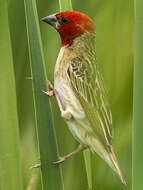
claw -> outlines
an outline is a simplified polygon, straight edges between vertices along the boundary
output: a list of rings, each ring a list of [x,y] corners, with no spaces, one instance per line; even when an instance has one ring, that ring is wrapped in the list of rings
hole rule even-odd
[[[28,80],[32,80],[32,77],[27,77],[24,79]]]
[[[53,90],[49,91],[44,91],[43,89],[42,92],[46,95],[50,97],[55,95]]]
[[[31,167],[31,169],[36,168],[40,168],[41,166],[41,164],[35,164],[35,165]]]

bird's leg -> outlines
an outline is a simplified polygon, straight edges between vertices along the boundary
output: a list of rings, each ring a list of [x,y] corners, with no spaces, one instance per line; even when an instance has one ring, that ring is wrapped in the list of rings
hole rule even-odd
[[[77,149],[70,153],[62,157],[59,158],[61,159],[55,162],[52,163],[57,164],[58,164],[62,163],[73,155],[74,155],[79,152],[82,151],[87,148],[87,147],[80,144],[77,148]]]
[[[62,157],[59,158],[61,159],[55,162],[52,163],[54,164],[58,164],[62,163],[69,158],[77,153],[86,149],[87,147],[83,145],[80,144],[77,148],[78,149],[76,149],[72,152]],[[42,166],[39,164],[37,164],[31,167],[32,168],[39,168]]]
[[[64,108],[61,101],[59,96],[56,90],[55,88],[54,90],[54,88],[50,81],[48,81],[48,86],[50,90],[51,91],[43,91],[44,94],[51,97],[51,96],[55,96],[59,106],[61,112],[65,111],[64,110]]]
[[[72,117],[72,115],[69,111],[65,110],[63,105],[61,101],[57,91],[56,92],[56,88],[55,90],[51,82],[48,80],[48,86],[50,90],[51,91],[46,91],[42,90],[43,93],[48,96],[51,97],[51,96],[55,96],[60,110],[61,112],[61,116],[66,120],[70,120]],[[26,77],[27,80],[32,80],[32,77]]]
[[[48,86],[50,90],[51,91],[43,91],[44,94],[51,97],[51,96],[55,96],[60,110],[61,112],[61,116],[66,120],[70,120],[72,117],[71,113],[69,111],[65,110],[63,105],[61,101],[57,91],[56,92],[56,88],[55,90],[54,88],[50,81],[48,81]]]
[[[69,158],[79,152],[82,151],[87,148],[86,146],[79,144],[81,145],[78,145],[77,149],[76,149],[72,152],[62,157],[59,158],[61,159],[55,162],[52,163],[55,164],[61,164],[62,163]],[[41,164],[35,164],[35,165],[30,168],[40,168],[41,166]]]

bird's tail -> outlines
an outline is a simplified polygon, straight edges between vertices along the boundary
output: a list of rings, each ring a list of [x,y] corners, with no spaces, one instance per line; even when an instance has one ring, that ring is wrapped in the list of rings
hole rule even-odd
[[[125,186],[126,184],[126,182],[120,168],[116,157],[113,150],[111,148],[111,150],[108,154],[109,158],[111,162],[109,163],[108,161],[108,163],[113,170],[119,175],[120,179]]]
[[[111,146],[109,151],[109,148],[107,152],[107,150],[104,149],[106,148],[101,147],[97,147],[100,145],[98,143],[98,146],[97,145],[95,150],[94,146],[91,150],[94,152],[95,152],[101,156],[101,158],[105,160],[108,165],[117,173],[120,178],[121,182],[125,185],[126,185],[126,182],[124,178],[120,168],[116,157],[112,147]]]

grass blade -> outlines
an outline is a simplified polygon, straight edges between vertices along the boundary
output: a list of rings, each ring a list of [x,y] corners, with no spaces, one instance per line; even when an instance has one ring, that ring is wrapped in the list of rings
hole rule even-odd
[[[71,0],[59,0],[60,11],[63,11],[72,10],[72,5]]]
[[[35,106],[36,122],[36,127],[38,139],[40,155],[41,165],[42,180],[43,190],[61,190],[63,189],[63,185],[60,167],[58,166],[53,165],[52,162],[57,160],[58,158],[58,154],[56,140],[53,125],[52,119],[52,115],[50,107],[49,99],[43,94],[41,90],[46,90],[47,88],[46,82],[47,83],[44,65],[44,60],[42,47],[41,43],[41,39],[38,21],[38,19],[35,0],[25,0],[25,7],[26,17],[27,29],[29,44],[29,49],[31,62],[32,76]]]
[[[9,28],[8,21],[8,14],[7,1],[1,0],[0,1],[0,22],[2,26],[0,32],[0,58],[1,62],[0,77],[1,84],[0,85],[0,111],[1,115],[0,124],[0,169],[1,173],[0,178],[0,189],[7,190],[12,189],[10,190],[15,190],[17,189],[22,190],[22,179],[21,166],[19,150],[20,151],[19,145],[20,147],[19,134],[18,121],[17,112],[16,91],[14,73],[13,64],[13,60],[11,48],[11,44]]]
[[[143,87],[142,83],[143,79],[143,57],[142,53],[143,43],[143,16],[142,12],[143,6],[143,1],[139,0],[136,1],[135,10],[135,14],[136,12],[135,19],[135,55],[134,62],[135,60],[134,69],[134,98],[133,121],[134,127],[133,132],[133,174],[132,178],[133,184],[133,190],[138,190],[143,189],[143,185],[142,181],[143,177],[143,165],[142,163],[143,159],[143,155],[142,151],[143,143],[142,138],[143,130],[142,125],[143,127],[143,119],[142,115],[143,111],[143,100],[142,102],[143,96]]]
[[[91,158],[91,154],[90,150],[86,150],[82,153],[84,153],[84,156],[86,169],[88,181],[88,186],[90,190],[92,190],[92,169]]]

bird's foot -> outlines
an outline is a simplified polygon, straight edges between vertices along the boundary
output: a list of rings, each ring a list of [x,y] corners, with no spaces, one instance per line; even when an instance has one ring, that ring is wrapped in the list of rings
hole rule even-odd
[[[55,96],[54,90],[48,91],[46,91],[42,90],[42,92],[46,95],[50,97]]]
[[[40,168],[41,166],[41,164],[35,164],[35,165],[31,167],[31,169],[36,168]]]
[[[55,90],[51,82],[48,80],[48,86],[50,90],[51,91],[47,91],[43,90],[41,91],[46,95],[50,97],[55,96]]]
[[[27,77],[24,79],[28,80],[32,80],[32,77]]]

